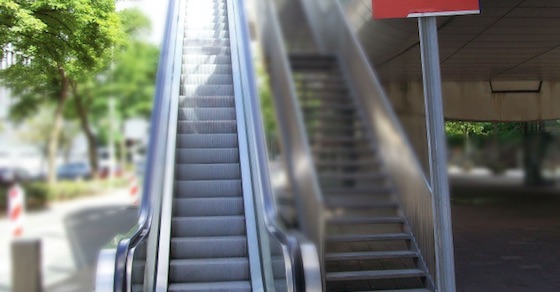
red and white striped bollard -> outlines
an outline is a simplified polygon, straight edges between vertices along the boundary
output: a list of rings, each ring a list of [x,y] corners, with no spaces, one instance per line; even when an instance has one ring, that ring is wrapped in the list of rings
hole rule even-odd
[[[17,184],[15,184],[9,189],[8,194],[8,215],[10,227],[10,233],[11,237],[16,238],[22,236],[23,232],[24,223],[25,201],[25,194],[23,189]]]
[[[133,174],[132,173],[129,177],[129,193],[132,203],[134,206],[138,206],[139,204],[139,196],[140,190],[136,176]]]

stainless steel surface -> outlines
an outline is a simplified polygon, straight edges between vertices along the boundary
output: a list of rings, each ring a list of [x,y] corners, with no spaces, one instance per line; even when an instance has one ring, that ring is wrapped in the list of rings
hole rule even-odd
[[[321,195],[314,167],[313,158],[304,131],[304,125],[294,87],[291,70],[289,65],[282,35],[274,5],[269,1],[262,1],[264,5],[259,14],[267,17],[259,17],[260,34],[262,38],[264,51],[272,81],[274,94],[278,97],[274,99],[277,110],[279,123],[283,154],[297,204],[298,212],[298,220],[304,233],[309,236],[310,240],[317,245],[318,253],[322,254],[322,241],[324,229],[323,199]]]
[[[433,192],[435,239],[435,244],[438,248],[447,252],[438,254],[436,265],[436,279],[438,288],[443,291],[455,292],[455,276],[454,271],[447,271],[447,267],[454,267],[452,229],[450,209],[451,209],[447,169],[447,151],[444,119],[438,41],[438,35],[435,17],[419,17],[418,21],[420,36],[424,85],[424,97],[425,103],[427,138],[428,144],[431,188]]]

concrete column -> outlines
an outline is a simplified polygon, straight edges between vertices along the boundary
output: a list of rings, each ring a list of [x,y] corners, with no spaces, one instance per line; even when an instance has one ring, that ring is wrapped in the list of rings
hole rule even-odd
[[[12,263],[12,291],[23,292],[38,292],[42,291],[41,256],[41,241],[38,239],[18,239],[13,241],[11,245]]]

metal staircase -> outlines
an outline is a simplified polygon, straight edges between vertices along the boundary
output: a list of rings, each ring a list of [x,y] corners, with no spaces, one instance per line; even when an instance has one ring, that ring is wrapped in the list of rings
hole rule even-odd
[[[404,291],[431,291],[425,288],[433,287],[412,235],[397,201],[390,177],[386,171],[375,147],[376,143],[368,133],[357,105],[340,71],[335,57],[309,54],[289,56],[297,93],[312,154],[326,208],[323,268],[327,291],[352,291],[405,289]]]

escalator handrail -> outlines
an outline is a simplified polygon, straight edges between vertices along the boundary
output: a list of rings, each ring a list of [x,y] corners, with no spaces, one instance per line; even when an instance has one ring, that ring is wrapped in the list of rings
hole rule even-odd
[[[173,57],[174,42],[177,36],[174,32],[177,27],[176,21],[178,13],[174,8],[177,0],[169,0],[164,36],[162,43],[157,74],[156,89],[150,127],[150,140],[148,148],[144,176],[141,201],[137,223],[124,238],[119,241],[116,248],[114,284],[114,291],[129,291],[132,269],[132,252],[139,244],[147,239],[152,223],[155,201],[159,198],[158,194],[162,191],[163,179],[157,163],[160,158],[165,156],[167,127],[167,123],[170,110],[170,95],[168,91],[171,79],[169,63]]]
[[[306,245],[307,249],[303,251],[304,255],[311,258],[315,247],[303,238],[289,234],[278,224],[279,220],[270,180],[267,149],[260,109],[259,96],[257,92],[256,78],[249,41],[250,38],[243,0],[234,0],[236,8],[234,17],[237,25],[237,30],[229,33],[236,33],[238,40],[245,45],[240,45],[240,57],[241,69],[244,91],[248,98],[244,99],[245,114],[251,168],[255,195],[260,197],[262,206],[255,206],[263,209],[263,220],[268,234],[277,240],[282,246],[283,251],[287,251],[289,260],[286,264],[286,270],[289,277],[288,282],[290,291],[321,291],[321,287],[314,287],[310,285],[321,281],[306,280],[304,276],[305,272],[303,263],[301,246]]]

